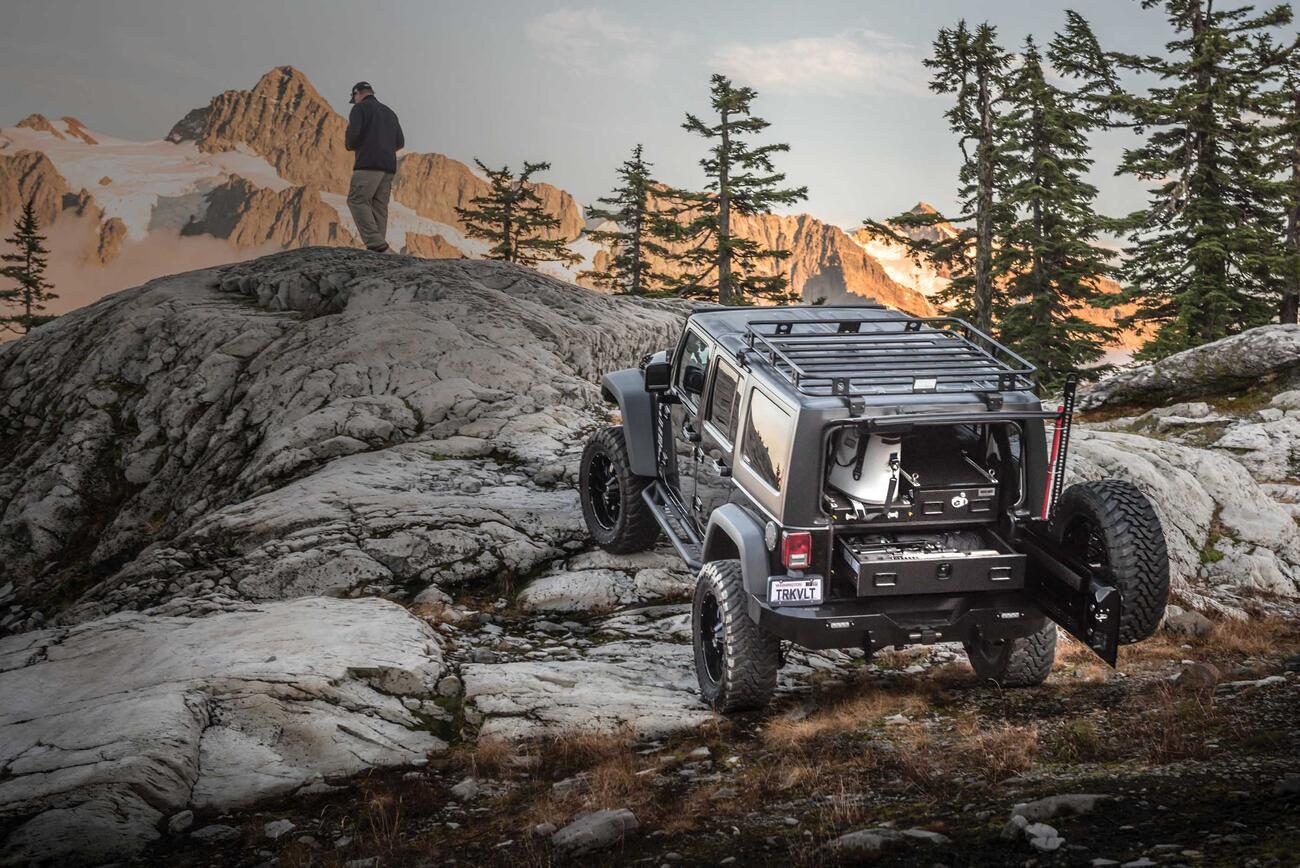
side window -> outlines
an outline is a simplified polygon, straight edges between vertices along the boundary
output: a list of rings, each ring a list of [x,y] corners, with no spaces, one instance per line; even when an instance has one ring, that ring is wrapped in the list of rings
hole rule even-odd
[[[792,424],[791,416],[760,391],[753,390],[749,404],[749,416],[744,435],[742,454],[745,461],[756,474],[775,489],[780,491],[786,475]]]
[[[722,433],[727,444],[734,444],[738,418],[738,374],[730,366],[720,363],[716,372],[708,409],[707,420],[717,431]]]
[[[681,361],[678,373],[678,386],[689,404],[693,407],[698,407],[703,393],[710,356],[709,344],[700,336],[692,331],[688,331],[682,351]]]

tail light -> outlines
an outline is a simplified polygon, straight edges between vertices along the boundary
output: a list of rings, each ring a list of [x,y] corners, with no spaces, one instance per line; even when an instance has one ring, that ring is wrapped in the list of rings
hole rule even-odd
[[[783,536],[781,554],[782,562],[787,569],[805,569],[811,564],[812,546],[811,533],[806,531],[800,532],[788,532]]]

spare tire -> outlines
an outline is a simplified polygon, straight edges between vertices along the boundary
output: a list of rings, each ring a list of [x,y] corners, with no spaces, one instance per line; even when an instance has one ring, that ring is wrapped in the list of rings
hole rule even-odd
[[[1063,492],[1057,505],[1053,522],[1056,537],[1066,551],[1091,569],[1100,582],[1117,587],[1121,596],[1120,644],[1132,644],[1148,637],[1156,630],[1164,614],[1170,582],[1167,544],[1161,523],[1148,498],[1129,481],[1106,479],[1075,484]]]

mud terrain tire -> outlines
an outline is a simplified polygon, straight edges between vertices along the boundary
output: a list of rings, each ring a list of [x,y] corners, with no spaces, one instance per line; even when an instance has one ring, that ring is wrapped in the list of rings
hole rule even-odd
[[[1121,595],[1120,644],[1133,644],[1150,636],[1157,628],[1164,614],[1169,588],[1169,560],[1165,536],[1160,521],[1147,497],[1129,481],[1106,479],[1075,484],[1064,491],[1057,505],[1054,520],[1054,532],[1066,548],[1096,571],[1100,579],[1116,587]]]
[[[591,536],[600,547],[612,553],[626,554],[647,550],[655,544],[661,535],[661,528],[641,494],[654,480],[634,474],[631,469],[622,426],[602,428],[590,437],[583,452],[579,477],[579,488],[582,512]]]
[[[991,680],[1003,687],[1017,688],[1041,685],[1047,678],[1055,659],[1057,628],[1054,622],[1045,620],[1040,628],[1028,636],[1005,642],[1000,645],[984,640],[963,643],[970,663],[980,680]]]
[[[702,699],[717,711],[724,713],[763,708],[768,704],[775,690],[781,659],[780,640],[752,621],[746,610],[746,594],[739,560],[720,560],[706,563],[698,576],[692,611],[692,630],[696,671]]]

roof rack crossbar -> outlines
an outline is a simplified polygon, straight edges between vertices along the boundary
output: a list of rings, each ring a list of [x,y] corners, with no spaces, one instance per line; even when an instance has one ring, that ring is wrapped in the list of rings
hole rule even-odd
[[[821,320],[757,320],[748,324],[744,340],[802,393],[841,396],[918,392],[971,392],[988,393],[1035,388],[1031,376],[1036,369],[1026,360],[963,320],[950,317],[896,319],[856,317]]]

